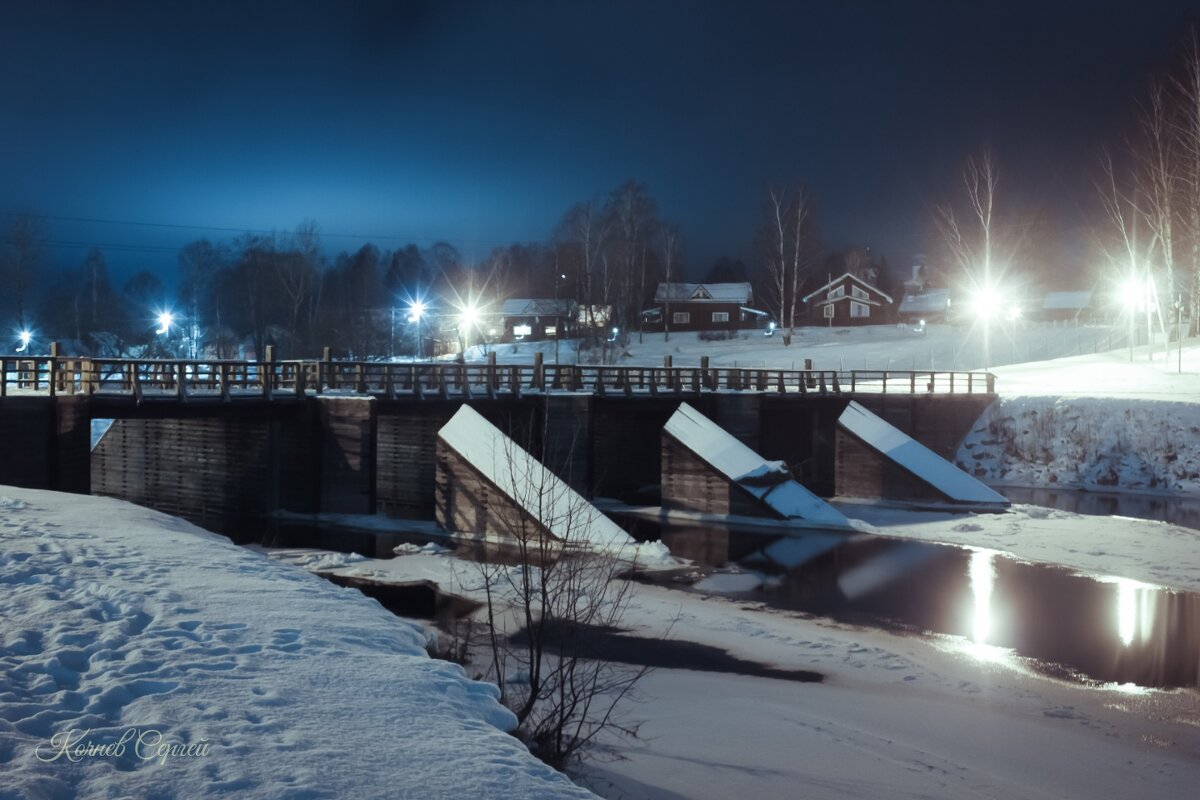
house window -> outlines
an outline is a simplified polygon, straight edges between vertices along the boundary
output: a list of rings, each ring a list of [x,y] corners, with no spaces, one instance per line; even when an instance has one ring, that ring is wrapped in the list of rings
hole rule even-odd
[[[830,303],[823,306],[823,316],[830,319],[834,318],[835,314],[835,309],[834,304]]]
[[[544,334],[547,336],[556,336],[557,332],[557,325],[549,325],[544,327]]]
[[[690,312],[673,312],[672,318],[673,324],[690,324]]]
[[[729,312],[712,312],[712,323],[729,323]]]
[[[852,296],[859,299],[866,300],[870,299],[868,293],[864,290],[856,286],[852,287]]]
[[[530,336],[532,333],[532,327],[527,324],[522,325],[515,325],[513,329],[514,336],[521,337]]]
[[[867,304],[851,301],[851,318],[866,318],[870,316],[870,308]]]
[[[844,285],[840,285],[829,292],[827,296],[828,299],[834,299],[839,298],[844,296]]]

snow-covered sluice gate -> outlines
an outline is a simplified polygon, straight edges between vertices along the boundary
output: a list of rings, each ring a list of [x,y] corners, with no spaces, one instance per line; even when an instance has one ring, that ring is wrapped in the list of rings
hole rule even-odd
[[[995,396],[988,394],[848,394],[704,391],[696,392],[625,393],[561,392],[460,396],[312,395],[267,400],[260,395],[210,400],[194,396],[135,402],[131,397],[97,394],[0,397],[0,483],[114,496],[218,526],[226,518],[259,516],[276,510],[368,514],[430,520],[435,517],[437,433],[463,404],[468,404],[587,497],[607,497],[642,504],[658,501],[661,483],[663,427],[684,401],[765,459],[783,462],[799,482],[816,496],[833,496],[849,470],[863,468],[863,459],[839,459],[839,418],[853,399],[941,457],[951,458],[963,437]],[[92,420],[114,420],[92,447]],[[884,474],[876,488],[887,489]]]

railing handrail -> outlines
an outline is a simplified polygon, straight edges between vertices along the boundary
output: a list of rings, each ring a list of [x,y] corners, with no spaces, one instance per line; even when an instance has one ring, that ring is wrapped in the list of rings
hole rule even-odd
[[[261,394],[265,398],[330,391],[389,396],[432,393],[471,396],[532,392],[657,393],[693,394],[709,391],[834,394],[841,395],[858,393],[957,394],[994,393],[995,377],[992,373],[960,370],[915,370],[869,369],[830,370],[710,365],[703,358],[700,366],[674,366],[667,357],[662,366],[535,363],[507,364],[491,358],[486,362],[421,361],[409,362],[320,359],[252,360],[175,357],[155,358],[64,356],[24,356],[0,355],[0,397],[12,390],[53,394],[122,394],[136,396],[140,401],[147,391],[167,391],[186,401],[190,392],[219,391],[222,400],[229,400],[232,392]]]

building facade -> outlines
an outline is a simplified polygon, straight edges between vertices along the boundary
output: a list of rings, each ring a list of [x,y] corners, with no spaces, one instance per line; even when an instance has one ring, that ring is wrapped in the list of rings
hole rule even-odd
[[[878,324],[892,321],[892,298],[874,286],[852,274],[846,272],[801,299],[806,307],[809,324],[826,324],[840,326]]]

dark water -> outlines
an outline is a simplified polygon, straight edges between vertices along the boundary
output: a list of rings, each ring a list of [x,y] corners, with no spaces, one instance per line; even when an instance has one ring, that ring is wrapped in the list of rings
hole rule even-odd
[[[1155,496],[1109,492],[1097,492],[1065,489],[998,487],[999,491],[1015,503],[1030,504],[1081,514],[1103,516],[1121,516],[1166,522],[1195,529],[1200,529],[1200,498],[1190,497]]]
[[[859,625],[962,637],[963,650],[988,660],[1011,660],[1014,653],[1039,671],[1063,677],[1153,687],[1200,687],[1200,594],[1151,587],[1124,579],[1084,577],[1056,567],[1018,562],[999,553],[860,534],[830,533],[790,533],[787,537],[725,527],[677,525],[625,520],[638,538],[661,538],[674,554],[713,566],[735,565],[772,576],[765,588],[739,594],[776,606]]]
[[[1017,658],[1041,672],[1072,679],[1153,687],[1200,687],[1200,594],[1152,587],[1124,579],[1082,576],[1059,567],[1019,562],[1000,553],[863,534],[836,532],[776,532],[717,525],[678,524],[620,515],[615,518],[639,540],[663,540],[673,554],[712,568],[738,567],[770,576],[763,588],[738,594],[774,606],[854,624],[922,635],[929,633],[960,637],[962,649],[985,660],[1009,661]],[[455,542],[424,532],[379,532],[259,520],[227,532],[235,541],[273,547],[304,547],[390,558],[396,545],[436,543],[453,548],[461,558],[480,559],[482,544]],[[416,586],[406,595],[379,599],[405,615],[443,616],[446,601]],[[513,554],[489,545],[487,556],[494,561]],[[674,587],[684,587],[668,575],[654,578]]]

